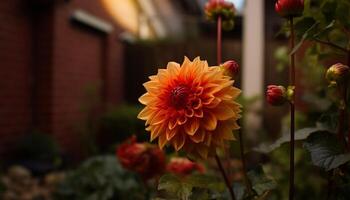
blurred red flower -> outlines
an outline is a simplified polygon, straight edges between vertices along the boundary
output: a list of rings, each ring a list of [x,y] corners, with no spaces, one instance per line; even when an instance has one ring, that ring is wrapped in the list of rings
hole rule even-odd
[[[278,0],[275,5],[275,9],[278,14],[283,17],[294,17],[301,16],[303,12],[304,8],[304,0]]]
[[[172,173],[184,176],[188,175],[196,171],[202,173],[206,172],[205,171],[205,169],[203,165],[193,162],[186,158],[176,157],[171,159],[167,166],[167,171]]]
[[[156,146],[146,143],[137,143],[136,136],[132,136],[131,138],[126,141],[118,147],[116,153],[122,166],[127,169],[135,172],[142,176],[142,178],[146,180],[154,177],[164,172],[165,168],[165,156],[163,151]]]

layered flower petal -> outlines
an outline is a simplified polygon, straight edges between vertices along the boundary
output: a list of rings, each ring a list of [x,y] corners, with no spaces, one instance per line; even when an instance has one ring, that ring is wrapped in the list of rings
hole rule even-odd
[[[167,68],[158,70],[158,74],[150,77],[150,81],[144,84],[147,92],[138,99],[146,107],[139,113],[138,118],[146,121],[146,130],[151,133],[151,140],[158,139],[159,148],[163,148],[167,144],[172,145],[177,151],[183,149],[190,153],[201,157],[205,157],[215,153],[215,149],[224,145],[225,141],[234,139],[232,131],[239,128],[236,122],[240,117],[241,107],[235,100],[240,95],[240,90],[232,86],[234,81],[228,76],[217,66],[209,67],[208,63],[197,58],[192,61],[185,57],[184,61],[181,65],[173,62],[168,63]]]

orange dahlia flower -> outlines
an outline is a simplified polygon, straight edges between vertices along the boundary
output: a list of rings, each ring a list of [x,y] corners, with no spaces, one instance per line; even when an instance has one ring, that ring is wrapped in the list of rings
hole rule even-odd
[[[163,148],[166,143],[170,144],[174,147],[176,151],[183,149],[192,155],[204,158],[211,154],[215,154],[216,148],[224,146],[226,141],[235,139],[232,130],[239,129],[236,121],[240,118],[241,106],[234,101],[240,94],[240,90],[232,86],[234,82],[229,76],[224,75],[223,71],[217,66],[209,67],[207,62],[201,60],[198,56],[192,63],[186,56],[182,65],[174,62],[169,62],[166,69],[158,69],[158,75],[150,76],[150,81],[143,84],[147,91],[139,100],[146,107],[139,113],[138,118],[146,121],[147,131],[150,131],[151,141],[158,139],[159,148]]]

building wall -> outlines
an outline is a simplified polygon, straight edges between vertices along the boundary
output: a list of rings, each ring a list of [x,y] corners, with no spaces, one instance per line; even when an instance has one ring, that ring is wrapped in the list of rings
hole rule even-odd
[[[26,9],[24,3],[19,0],[13,0],[9,1],[1,1],[0,6],[0,76],[1,74],[0,83],[0,148],[11,148],[11,145],[18,135],[26,133],[30,127],[31,119],[30,94],[31,60],[31,48],[32,28],[30,19],[28,17],[29,14]]]
[[[13,143],[21,135],[35,129],[53,135],[63,147],[65,151],[74,157],[80,157],[82,152],[79,134],[88,114],[83,110],[84,106],[90,102],[89,97],[86,96],[88,89],[99,86],[100,90],[96,94],[102,101],[99,107],[100,112],[110,105],[116,104],[122,100],[122,48],[118,36],[121,30],[115,27],[112,33],[106,34],[72,21],[71,16],[74,11],[78,9],[85,11],[108,22],[112,22],[104,11],[99,1],[71,0],[40,1],[32,0],[35,4],[23,3],[29,1],[19,0],[0,2],[0,47],[1,73],[5,78],[0,79],[0,147],[8,140],[8,144]],[[9,149],[4,146],[0,151],[4,152]]]

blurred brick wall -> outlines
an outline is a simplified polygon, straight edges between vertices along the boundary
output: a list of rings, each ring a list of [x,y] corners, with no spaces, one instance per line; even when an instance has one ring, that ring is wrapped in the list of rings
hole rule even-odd
[[[103,103],[100,108],[119,103],[122,99],[122,47],[118,40],[119,30],[116,26],[111,34],[105,34],[72,22],[70,18],[75,9],[80,9],[107,21],[112,22],[107,15],[98,1],[75,0],[67,1],[62,0],[50,1],[42,1],[34,5],[22,0],[12,0],[0,2],[0,58],[2,62],[0,85],[0,153],[5,151],[12,142],[22,134],[28,133],[33,128],[53,135],[70,155],[74,157],[80,157],[82,148],[79,142],[79,131],[87,115],[81,110],[84,104],[89,103],[85,93],[88,87],[100,86],[100,91],[97,95],[101,96]]]
[[[31,51],[32,45],[31,41],[32,35],[32,28],[30,18],[27,18],[29,14],[21,0],[11,0],[9,1],[1,1],[0,6],[0,64],[1,68],[0,75],[1,75],[0,82],[0,148],[10,148],[13,142],[19,134],[23,134],[29,129],[31,121],[30,92],[31,56]]]

